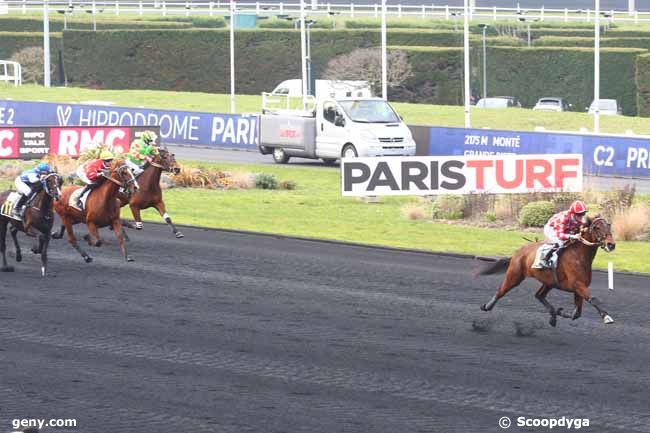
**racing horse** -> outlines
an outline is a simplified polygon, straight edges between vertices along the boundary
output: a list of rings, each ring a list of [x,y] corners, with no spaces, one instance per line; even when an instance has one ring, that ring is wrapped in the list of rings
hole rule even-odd
[[[160,185],[160,179],[163,171],[171,172],[176,174],[180,172],[180,167],[175,159],[175,155],[171,153],[165,148],[159,148],[159,155],[156,155],[151,162],[146,163],[144,170],[137,178],[139,187],[138,191],[129,197],[123,193],[118,196],[123,207],[129,204],[131,210],[135,221],[135,228],[141,230],[143,227],[140,211],[144,209],[155,207],[161,216],[171,228],[174,235],[178,238],[185,237],[176,227],[167,213]],[[132,227],[129,223],[125,225]]]
[[[47,270],[47,254],[53,223],[53,215],[52,202],[59,199],[61,195],[62,178],[56,173],[49,173],[41,182],[41,187],[25,210],[22,222],[0,214],[0,249],[3,261],[1,271],[6,272],[11,272],[15,269],[7,264],[6,253],[6,234],[8,226],[10,226],[10,232],[14,242],[17,262],[22,262],[22,253],[17,237],[18,232],[21,231],[32,237],[38,237],[38,246],[32,247],[32,252],[41,255],[41,275],[45,277]],[[11,191],[0,192],[0,203],[4,203]]]
[[[84,259],[87,264],[93,260],[78,244],[72,226],[79,223],[86,223],[89,233],[84,239],[92,246],[99,247],[102,243],[98,233],[99,228],[108,226],[112,227],[118,240],[123,256],[128,263],[134,260],[128,254],[122,230],[120,215],[120,202],[117,196],[122,188],[126,194],[131,194],[138,189],[138,184],[130,169],[123,161],[115,160],[110,167],[104,174],[104,181],[92,191],[89,194],[83,211],[71,205],[71,195],[81,187],[71,186],[64,188],[62,196],[60,200],[55,201],[54,207],[61,219],[62,223],[60,231],[52,236],[58,239],[62,237],[65,230],[68,235],[68,241]],[[72,197],[72,204],[76,199]]]
[[[571,241],[563,250],[558,261],[557,269],[531,269],[537,250],[543,242],[530,243],[521,248],[510,258],[502,259],[479,271],[477,275],[487,275],[505,272],[505,277],[492,299],[480,308],[484,311],[490,311],[501,298],[527,278],[534,278],[540,282],[541,286],[535,294],[536,298],[546,307],[550,314],[550,324],[555,327],[558,316],[575,320],[581,316],[583,300],[591,304],[599,313],[606,325],[615,322],[597,298],[593,297],[589,288],[592,277],[592,264],[599,247],[608,253],[616,249],[611,230],[611,225],[602,217],[597,215],[593,219],[587,218],[581,229],[578,239]],[[575,307],[573,313],[565,313],[562,308],[555,308],[546,298],[549,292],[554,288],[573,293]]]

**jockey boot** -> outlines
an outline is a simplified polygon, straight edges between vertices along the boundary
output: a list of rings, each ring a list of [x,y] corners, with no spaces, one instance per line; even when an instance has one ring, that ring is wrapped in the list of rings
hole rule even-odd
[[[83,210],[83,205],[82,198],[88,191],[92,190],[92,185],[88,184],[83,187],[83,188],[77,197],[76,204],[77,208],[81,210]]]
[[[16,203],[15,203],[13,211],[13,217],[17,218],[22,219],[24,212],[25,203],[28,201],[29,196],[21,195],[19,199]]]

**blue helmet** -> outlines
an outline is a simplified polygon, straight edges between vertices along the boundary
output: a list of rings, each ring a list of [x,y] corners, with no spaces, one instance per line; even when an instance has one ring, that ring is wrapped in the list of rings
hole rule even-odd
[[[51,168],[48,163],[46,163],[42,162],[37,165],[36,170],[41,173],[51,172]]]

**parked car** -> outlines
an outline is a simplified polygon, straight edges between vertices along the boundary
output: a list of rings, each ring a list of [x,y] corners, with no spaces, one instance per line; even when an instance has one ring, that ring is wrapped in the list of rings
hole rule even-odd
[[[600,115],[622,115],[622,109],[617,100],[613,99],[600,99],[598,105]],[[596,101],[594,100],[588,109],[588,114],[594,114],[596,106]]]
[[[476,105],[477,108],[486,108],[497,109],[514,107],[517,108],[521,108],[522,106],[518,99],[516,97],[506,96],[500,96],[496,97],[483,98],[478,101]]]
[[[561,112],[568,111],[572,105],[562,98],[552,97],[543,97],[545,98],[540,98],[534,107],[533,110],[551,111],[556,112]]]

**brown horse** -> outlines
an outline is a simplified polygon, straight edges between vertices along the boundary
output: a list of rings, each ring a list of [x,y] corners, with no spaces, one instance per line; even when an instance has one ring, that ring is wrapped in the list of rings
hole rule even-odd
[[[510,258],[500,260],[479,272],[479,276],[507,272],[504,280],[491,300],[480,307],[484,311],[490,311],[499,299],[506,295],[511,289],[517,286],[525,279],[531,277],[536,279],[542,284],[535,296],[548,310],[551,316],[550,325],[556,326],[557,316],[577,320],[581,315],[583,300],[591,304],[599,313],[606,325],[615,322],[605,310],[602,304],[596,297],[592,297],[589,287],[592,277],[592,264],[599,247],[608,252],[615,250],[615,245],[611,231],[611,226],[603,217],[597,216],[592,220],[587,219],[581,230],[581,235],[577,240],[571,241],[563,251],[558,261],[556,274],[552,269],[531,269],[538,248],[543,242],[531,243],[521,248]],[[564,313],[562,308],[556,309],[546,300],[547,293],[554,288],[573,293],[575,308],[572,314]]]
[[[7,227],[11,225],[10,232],[14,242],[17,262],[22,261],[22,254],[16,234],[21,231],[32,237],[38,237],[39,244],[31,249],[36,254],[41,254],[41,274],[45,277],[47,270],[47,254],[53,223],[52,201],[60,199],[62,180],[57,173],[50,173],[41,181],[42,188],[35,196],[24,212],[23,220],[19,221],[0,214],[0,249],[3,261],[1,272],[11,272],[15,269],[7,264],[6,253],[6,235]],[[11,191],[0,192],[0,203],[4,203]]]
[[[54,207],[61,219],[62,225],[58,233],[52,236],[58,239],[63,236],[64,230],[67,231],[69,243],[78,251],[88,264],[93,259],[79,246],[73,231],[73,224],[86,223],[89,233],[85,238],[89,245],[99,247],[102,243],[98,233],[98,228],[109,226],[113,228],[120,245],[123,256],[129,262],[134,260],[128,255],[122,232],[122,227],[120,219],[120,203],[117,197],[121,187],[128,195],[138,188],[138,184],[128,166],[123,161],[115,160],[105,176],[104,181],[89,194],[83,212],[70,205],[70,196],[81,187],[75,186],[70,186],[64,189],[62,198],[54,202]]]
[[[167,213],[160,185],[161,172],[165,171],[176,173],[180,172],[180,167],[175,159],[175,155],[171,153],[166,149],[160,147],[159,155],[155,156],[153,160],[145,165],[144,171],[138,177],[138,181],[139,187],[138,191],[129,198],[125,194],[120,194],[119,198],[122,206],[129,205],[135,220],[135,228],[140,231],[143,227],[140,211],[144,209],[155,207],[161,216],[171,228],[176,238],[185,237],[176,227]]]

